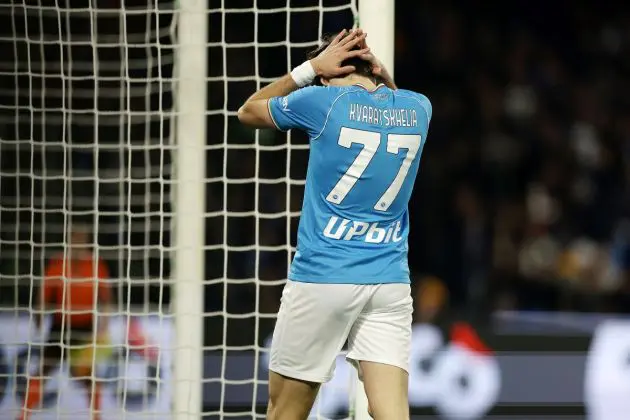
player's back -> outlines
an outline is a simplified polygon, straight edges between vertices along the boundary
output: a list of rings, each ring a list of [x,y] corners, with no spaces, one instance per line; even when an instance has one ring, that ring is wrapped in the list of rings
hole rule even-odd
[[[284,98],[281,105],[271,106],[272,115],[277,122],[285,117],[281,113],[299,113],[299,101],[312,104],[303,127],[312,139],[303,207],[298,236],[298,248],[289,274],[292,280],[310,282],[371,284],[408,282],[407,243],[409,223],[407,210],[431,116],[431,104],[425,96],[405,90],[392,90],[384,86],[372,91],[357,85],[344,87],[318,87],[303,89],[300,98]]]

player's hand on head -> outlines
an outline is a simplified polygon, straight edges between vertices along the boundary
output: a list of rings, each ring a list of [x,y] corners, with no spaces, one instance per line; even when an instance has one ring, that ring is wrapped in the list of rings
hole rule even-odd
[[[362,60],[369,62],[372,66],[372,73],[373,75],[382,77],[384,75],[385,71],[384,67],[382,63],[371,51],[367,44],[367,40],[364,38],[362,42],[358,45],[361,50],[366,49],[369,51],[359,56]]]
[[[328,79],[345,75],[351,73],[356,70],[355,67],[350,65],[342,66],[343,61],[355,57],[359,57],[369,53],[370,49],[366,46],[360,48],[356,48],[364,43],[366,35],[361,29],[356,29],[349,32],[345,30],[341,31],[333,40],[328,47],[315,58],[310,61],[318,76]]]

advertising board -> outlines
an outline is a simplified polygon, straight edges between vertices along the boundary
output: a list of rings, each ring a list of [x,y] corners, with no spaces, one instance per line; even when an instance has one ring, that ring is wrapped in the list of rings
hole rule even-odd
[[[111,356],[99,363],[95,373],[101,382],[101,420],[137,419],[144,418],[149,414],[152,419],[170,419],[172,387],[171,374],[173,332],[171,320],[154,317],[113,317],[109,323],[110,343],[113,348]],[[0,315],[0,420],[14,420],[21,407],[27,383],[25,371],[34,373],[39,362],[38,343],[42,343],[46,337],[40,337],[26,315]],[[31,420],[76,419],[90,419],[86,389],[79,381],[72,379],[67,366],[62,366],[53,372],[50,380],[46,381],[43,394],[43,410],[32,414]],[[129,344],[143,341],[147,346],[128,352]],[[27,343],[36,344],[30,347]]]
[[[523,407],[542,414],[528,414],[528,418],[551,418],[555,408],[572,409],[587,413],[586,418],[593,420],[610,420],[625,419],[630,411],[630,399],[626,397],[630,388],[630,321],[600,319],[578,337],[564,336],[557,330],[546,338],[529,334],[525,329],[504,341],[501,334],[479,338],[472,326],[465,324],[446,330],[429,325],[416,325],[413,331],[409,399],[412,413],[424,413],[440,419],[481,419],[501,411],[502,407]],[[172,349],[174,345],[174,333],[171,319],[164,317],[113,317],[110,323],[110,339],[114,349],[110,357],[98,364],[96,375],[102,382],[102,420],[145,418],[169,419],[172,399]],[[204,358],[204,412],[216,412],[220,406],[225,411],[250,413],[255,406],[264,411],[267,395],[267,348],[257,351],[207,351]],[[0,315],[0,420],[13,420],[18,412],[25,390],[27,370],[33,372],[38,361],[38,345],[45,337],[38,337],[27,316],[15,315]],[[32,416],[32,420],[59,419],[89,419],[86,392],[78,381],[73,380],[66,366],[62,366],[45,385],[44,410]],[[340,355],[333,380],[323,386],[316,409],[319,414],[329,418],[340,418],[348,413],[354,375],[351,366]],[[151,352],[151,357],[142,352],[127,351],[139,332]],[[554,350],[548,344],[553,341],[564,345]],[[130,337],[129,331],[136,331],[135,337]],[[514,414],[527,414],[514,409]]]

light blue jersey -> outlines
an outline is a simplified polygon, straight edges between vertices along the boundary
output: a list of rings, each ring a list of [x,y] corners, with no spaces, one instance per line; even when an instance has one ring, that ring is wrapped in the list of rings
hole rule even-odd
[[[310,140],[310,153],[302,212],[298,232],[297,249],[288,278],[294,281],[321,283],[378,284],[385,283],[409,283],[408,250],[409,217],[408,207],[432,113],[431,103],[424,95],[404,90],[392,90],[383,85],[371,92],[359,85],[341,87],[309,87],[298,90],[285,97],[272,98],[269,102],[270,113],[279,130],[301,129],[308,133]]]

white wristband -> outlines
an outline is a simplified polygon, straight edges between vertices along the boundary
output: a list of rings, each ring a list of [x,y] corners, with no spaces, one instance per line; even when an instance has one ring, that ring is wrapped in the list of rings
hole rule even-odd
[[[303,87],[312,83],[316,76],[316,73],[309,59],[303,63],[292,70],[290,74],[293,79],[298,87]]]

